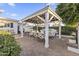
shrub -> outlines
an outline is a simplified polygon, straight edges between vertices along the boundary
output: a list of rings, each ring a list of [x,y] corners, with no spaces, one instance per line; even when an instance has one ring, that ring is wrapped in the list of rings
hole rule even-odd
[[[73,32],[76,32],[76,28],[74,27],[67,26],[63,26],[61,29],[61,34],[64,35],[72,35]],[[59,30],[59,27],[51,27],[57,30]]]
[[[6,31],[0,31],[0,55],[5,56],[15,56],[20,54],[20,53],[21,48],[20,47],[15,40],[16,39],[12,36],[14,35],[10,35],[12,34]]]
[[[76,32],[76,28],[72,27],[64,26],[63,28],[62,26],[62,30],[61,33],[67,35],[72,35],[73,32]]]
[[[72,35],[73,32],[76,33],[76,27],[67,26],[63,26],[61,29],[61,34],[64,35]],[[49,29],[56,29],[59,33],[58,29],[59,31],[59,27],[49,27]],[[38,27],[38,29],[39,31],[45,27]],[[34,30],[36,30],[36,27],[33,27]]]

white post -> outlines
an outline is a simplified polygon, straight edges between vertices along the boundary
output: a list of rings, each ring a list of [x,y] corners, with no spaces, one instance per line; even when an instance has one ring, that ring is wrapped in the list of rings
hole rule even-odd
[[[59,20],[59,39],[61,39],[61,20]]]
[[[18,34],[18,24],[17,23],[13,23],[14,31],[15,34]]]
[[[45,48],[48,48],[49,46],[49,15],[48,11],[45,15]]]
[[[20,24],[20,29],[21,37],[23,37],[23,24]]]
[[[78,47],[79,49],[79,25],[78,23],[77,34],[77,35]]]

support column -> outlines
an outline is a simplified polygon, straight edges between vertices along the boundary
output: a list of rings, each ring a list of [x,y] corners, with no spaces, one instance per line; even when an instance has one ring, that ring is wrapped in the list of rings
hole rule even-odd
[[[36,30],[38,34],[38,24],[36,24]]]
[[[49,46],[49,15],[48,11],[45,15],[45,48],[48,48]]]
[[[23,24],[20,24],[20,29],[21,37],[23,37]]]
[[[13,23],[14,31],[15,34],[18,34],[18,24],[17,23]]]
[[[59,39],[61,39],[61,20],[59,20]]]
[[[77,34],[77,35],[78,47],[79,49],[79,25],[78,23]]]

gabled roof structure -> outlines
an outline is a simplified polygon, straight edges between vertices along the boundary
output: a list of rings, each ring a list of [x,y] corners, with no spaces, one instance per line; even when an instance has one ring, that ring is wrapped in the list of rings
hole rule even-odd
[[[48,6],[46,6],[46,7],[32,14],[28,16],[23,19],[22,18],[22,22],[26,22],[35,23],[40,24],[38,23],[43,23],[45,20],[44,21],[45,17],[45,13],[48,12],[49,14],[49,19],[50,17],[49,21],[60,20],[62,20],[60,16],[58,15],[57,14],[57,13]]]
[[[62,19],[59,15],[58,16],[56,12],[52,10],[49,6],[46,6],[46,7],[28,16],[21,20],[21,23],[22,23],[26,22],[27,24],[27,22],[37,24],[44,24],[45,26],[45,47],[48,48],[49,46],[49,23],[53,21],[58,21],[59,22],[58,27],[59,25],[59,39],[61,39],[61,25]],[[21,35],[23,38],[23,29],[22,26],[23,28],[22,24],[21,25]],[[36,25],[37,27],[37,31],[38,29],[38,25]]]

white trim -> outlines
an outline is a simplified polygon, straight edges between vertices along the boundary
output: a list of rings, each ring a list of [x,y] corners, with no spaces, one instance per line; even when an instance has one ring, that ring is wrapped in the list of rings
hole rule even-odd
[[[17,20],[9,18],[1,17],[0,16],[0,20],[3,19],[7,21],[17,22]]]
[[[49,12],[51,15],[55,16],[58,20],[62,20],[60,16],[56,14],[56,12],[52,10],[51,9],[49,6],[46,6],[46,7],[40,10],[35,13],[31,14],[33,15],[28,16],[21,20],[22,21],[24,21],[37,16],[45,13],[45,12]]]
[[[48,10],[44,11],[43,11],[31,16],[26,17],[24,20],[21,21],[23,21],[27,20],[36,16],[42,14],[46,12]]]

